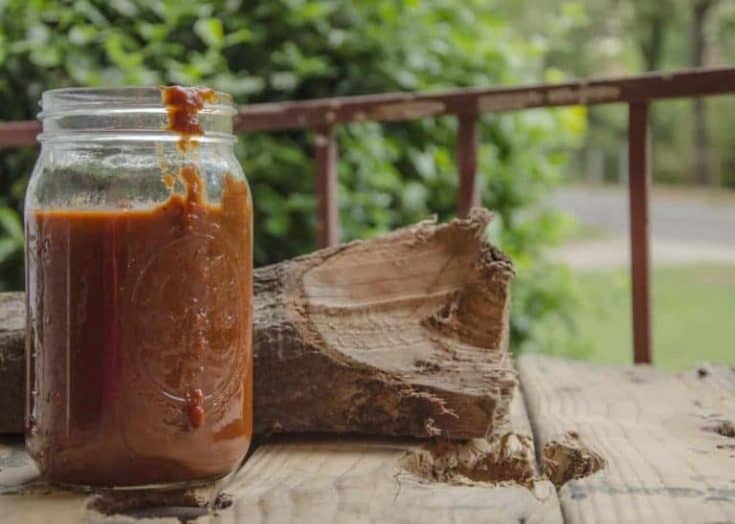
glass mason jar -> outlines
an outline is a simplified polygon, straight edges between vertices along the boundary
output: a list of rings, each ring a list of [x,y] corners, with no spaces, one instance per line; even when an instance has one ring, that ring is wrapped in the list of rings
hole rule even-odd
[[[252,434],[252,203],[246,179],[233,151],[233,105],[229,95],[204,89],[177,88],[59,89],[43,93],[41,150],[27,190],[25,206],[26,248],[27,358],[26,444],[43,477],[51,482],[81,486],[156,487],[191,484],[222,477],[236,469],[248,449]]]

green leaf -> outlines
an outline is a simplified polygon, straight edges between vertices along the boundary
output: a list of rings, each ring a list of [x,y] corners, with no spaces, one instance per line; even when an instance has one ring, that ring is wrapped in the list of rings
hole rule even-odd
[[[267,217],[265,225],[267,231],[271,234],[277,237],[281,237],[287,234],[290,225],[290,221],[288,215],[284,214],[278,214],[276,215],[271,215]]]
[[[235,75],[229,74],[221,74],[215,77],[210,85],[218,89],[229,93],[235,96],[243,96],[261,92],[265,86],[265,82],[261,77],[249,76],[245,74]]]
[[[219,19],[215,18],[199,19],[194,25],[194,31],[204,43],[213,48],[221,48],[224,42],[224,31],[222,23]]]
[[[59,48],[51,46],[44,46],[32,50],[31,57],[32,62],[36,65],[43,68],[50,68],[58,65],[61,59],[61,54]]]
[[[18,252],[22,248],[22,244],[19,244],[15,239],[4,237],[6,238],[0,238],[0,264],[5,262]]]
[[[160,42],[165,40],[168,35],[168,29],[166,25],[162,24],[154,24],[142,21],[136,24],[136,28],[141,37],[148,41],[149,45],[153,42]]]
[[[283,71],[279,72],[275,72],[270,75],[270,83],[275,90],[288,91],[294,89],[298,85],[299,79],[293,72],[287,71]]]
[[[123,15],[129,17],[133,17],[138,15],[138,7],[133,1],[129,0],[110,0],[109,5],[114,9]]]
[[[8,48],[4,35],[0,34],[0,66],[2,66],[5,61],[6,55],[7,57],[7,48]]]
[[[40,24],[35,24],[28,28],[26,35],[26,39],[31,42],[35,46],[43,46],[50,40],[51,32],[47,26],[39,23]]]
[[[10,238],[22,242],[24,237],[22,223],[17,213],[9,207],[0,207],[0,225]]]
[[[98,33],[97,29],[91,25],[76,25],[69,31],[68,36],[69,42],[76,45],[84,45],[92,41]]]
[[[242,28],[228,34],[224,37],[224,46],[231,46],[245,43],[249,42],[253,40],[254,34],[252,30],[248,28]]]
[[[141,53],[129,48],[130,38],[120,32],[116,32],[108,36],[104,44],[105,50],[110,60],[119,67],[124,69],[128,69],[140,66],[144,58]]]

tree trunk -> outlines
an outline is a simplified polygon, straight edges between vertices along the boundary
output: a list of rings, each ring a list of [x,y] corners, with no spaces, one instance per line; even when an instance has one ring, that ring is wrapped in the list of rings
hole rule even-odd
[[[639,46],[646,71],[658,71],[661,67],[665,38],[670,25],[670,14],[674,7],[673,3],[669,0],[660,0],[655,2],[645,1],[634,2],[635,27],[637,28]],[[657,130],[659,120],[656,105],[649,108],[649,128]]]
[[[712,171],[710,159],[710,143],[705,102],[703,98],[695,98],[692,103],[693,133],[693,168],[696,181],[704,186],[712,183]],[[691,67],[700,67],[705,65],[706,53],[706,46],[705,27],[708,14],[717,1],[713,0],[694,0],[692,11],[691,40]]]
[[[646,39],[642,44],[644,63],[646,71],[654,71],[659,70],[663,46],[664,32],[666,20],[661,15],[662,13],[658,12],[653,15],[646,17],[649,21],[649,27],[650,31]]]
[[[491,217],[489,212],[475,208],[468,219],[441,225],[427,221],[373,240],[353,242],[256,270],[255,274],[254,345],[254,408],[256,432],[329,432],[467,438],[484,436],[506,421],[516,379],[508,354],[509,283],[514,273],[509,259],[486,242],[484,232]],[[22,432],[24,359],[22,294],[6,294],[0,305],[0,432]]]

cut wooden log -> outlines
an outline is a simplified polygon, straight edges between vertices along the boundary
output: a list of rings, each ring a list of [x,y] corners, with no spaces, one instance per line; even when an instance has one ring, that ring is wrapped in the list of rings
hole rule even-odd
[[[303,431],[350,432],[427,437],[441,434],[453,438],[483,437],[506,418],[516,378],[506,351],[508,337],[509,281],[514,272],[508,259],[487,243],[484,232],[492,215],[478,209],[466,220],[457,220],[445,225],[425,222],[373,240],[353,242],[260,270],[256,277],[255,344],[255,409],[258,431]]]
[[[506,421],[516,378],[507,351],[510,286],[513,270],[509,259],[486,241],[485,230],[492,216],[487,210],[474,209],[469,218],[440,225],[430,220],[372,240],[350,242],[255,271],[254,350],[254,409],[256,432],[328,432],[460,438],[483,437]],[[12,294],[0,304],[0,403],[0,432],[22,432],[23,330],[22,294]]]

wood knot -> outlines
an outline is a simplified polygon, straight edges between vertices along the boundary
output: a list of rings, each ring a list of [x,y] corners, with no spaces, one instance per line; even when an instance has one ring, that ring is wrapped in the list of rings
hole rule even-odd
[[[578,433],[574,431],[569,431],[557,439],[551,440],[543,447],[542,464],[543,472],[558,489],[570,480],[586,477],[604,468],[606,464],[605,459],[596,452],[588,448],[581,440]]]
[[[731,438],[735,438],[735,424],[731,421],[727,420],[723,420],[713,427],[712,430],[722,436]]]

